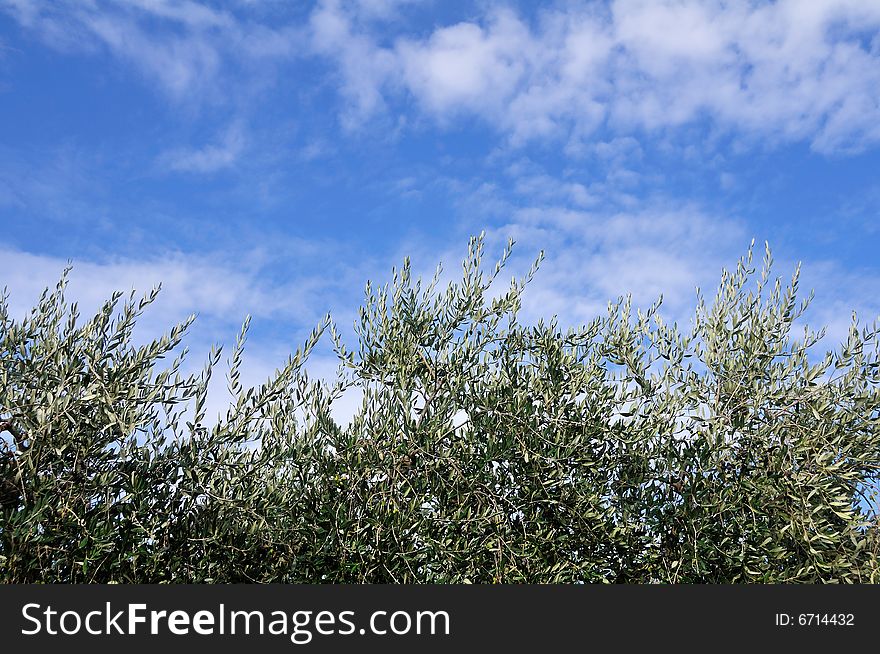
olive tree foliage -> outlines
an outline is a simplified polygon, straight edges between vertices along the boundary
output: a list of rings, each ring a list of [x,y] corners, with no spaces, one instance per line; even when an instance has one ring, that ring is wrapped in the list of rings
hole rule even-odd
[[[880,472],[880,369],[877,326],[860,330],[855,318],[846,341],[827,354],[819,349],[820,333],[796,329],[809,302],[797,301],[797,273],[788,285],[770,277],[770,252],[757,272],[749,254],[724,276],[711,304],[700,297],[688,328],[664,322],[657,303],[642,313],[622,297],[589,324],[562,330],[555,319],[526,325],[518,319],[522,295],[538,264],[502,292],[497,289],[509,246],[494,269],[484,269],[482,238],[474,238],[457,282],[413,279],[408,260],[381,288],[368,285],[350,348],[328,316],[266,384],[243,389],[239,376],[248,321],[233,347],[225,374],[233,401],[217,422],[206,422],[206,388],[222,357],[214,348],[200,374],[181,374],[188,319],[151,343],[135,346],[131,330],[159,289],[141,298],[116,294],[87,321],[65,298],[66,275],[22,321],[9,316],[5,292],[0,307],[0,577],[9,582],[735,582],[880,582],[880,531],[875,493]],[[337,380],[311,380],[304,366],[319,339],[329,337],[341,363]],[[348,425],[337,424],[330,410],[344,393],[360,392],[363,404]]]

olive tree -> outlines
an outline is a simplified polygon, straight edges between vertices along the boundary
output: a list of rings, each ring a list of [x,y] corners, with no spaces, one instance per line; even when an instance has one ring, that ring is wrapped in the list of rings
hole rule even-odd
[[[770,252],[757,272],[750,252],[723,279],[711,304],[700,297],[687,329],[663,321],[659,302],[642,312],[622,297],[588,324],[563,329],[554,318],[527,325],[519,316],[523,293],[538,268],[498,289],[510,245],[492,270],[482,266],[483,239],[473,238],[458,280],[441,286],[440,268],[431,280],[414,279],[408,260],[384,286],[368,285],[350,345],[328,316],[264,385],[243,389],[240,373],[248,320],[227,358],[228,411],[216,421],[205,420],[208,383],[223,358],[216,347],[199,374],[182,374],[188,319],[147,345],[135,346],[131,330],[159,289],[141,298],[116,294],[88,321],[65,298],[66,275],[22,321],[9,316],[5,293],[0,306],[0,573],[9,582],[420,582],[424,583],[603,582],[880,582],[880,526],[875,495],[880,471],[880,370],[878,326],[860,328],[854,317],[846,342],[822,352],[822,333],[801,327],[810,300],[798,301],[798,273],[786,284],[772,277]],[[309,378],[307,357],[322,337],[329,339],[340,360],[338,377],[329,381]],[[335,422],[331,409],[345,393],[360,393],[362,404],[348,425]]]

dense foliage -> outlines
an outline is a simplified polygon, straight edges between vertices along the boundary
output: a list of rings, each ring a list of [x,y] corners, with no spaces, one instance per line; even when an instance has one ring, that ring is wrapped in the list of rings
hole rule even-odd
[[[474,238],[459,281],[446,286],[412,279],[408,261],[383,288],[368,287],[351,351],[328,318],[272,378],[258,388],[242,388],[240,370],[247,323],[229,358],[228,385],[235,399],[223,419],[205,421],[207,384],[221,357],[215,349],[201,374],[181,374],[181,345],[189,320],[144,347],[133,345],[132,328],[157,291],[139,300],[115,295],[87,322],[64,297],[66,277],[21,322],[10,317],[4,293],[0,308],[0,578],[10,582],[848,582],[880,582],[880,535],[875,492],[880,468],[880,370],[877,328],[860,330],[854,322],[846,342],[827,354],[816,350],[820,334],[795,329],[807,304],[796,300],[797,274],[788,286],[770,278],[770,255],[756,274],[749,255],[724,277],[713,303],[699,302],[688,330],[664,323],[656,306],[634,313],[627,299],[610,304],[606,315],[575,329],[561,330],[554,320],[526,326],[517,319],[521,295],[537,266],[500,296],[490,289],[510,251],[489,275],[481,266],[482,240]],[[321,338],[330,338],[342,364],[335,383],[311,380],[305,372],[306,357]],[[338,425],[331,415],[332,403],[357,388],[363,395],[362,407],[349,425]]]

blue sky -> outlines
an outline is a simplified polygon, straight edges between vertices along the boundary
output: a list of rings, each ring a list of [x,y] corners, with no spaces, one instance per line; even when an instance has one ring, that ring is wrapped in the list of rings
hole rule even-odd
[[[662,291],[668,316],[687,318],[697,284],[709,290],[755,239],[771,243],[782,276],[802,260],[805,286],[817,290],[812,320],[842,334],[853,309],[870,322],[880,311],[880,2],[831,0],[730,3],[694,1],[530,2],[393,0],[175,2],[171,0],[0,0],[0,271],[20,312],[73,260],[73,293],[92,306],[116,287],[146,289],[161,280],[166,290],[147,323],[157,328],[198,310],[196,343],[231,342],[245,313],[254,314],[250,373],[255,379],[276,365],[328,309],[344,327],[352,322],[366,279],[385,281],[392,265],[411,254],[416,269],[430,272],[441,259],[454,271],[470,236],[484,230],[493,253],[511,236],[519,241],[512,270],[523,271],[542,247],[548,256],[526,299],[526,318],[558,313],[563,323],[590,319],[621,292],[646,305]]]

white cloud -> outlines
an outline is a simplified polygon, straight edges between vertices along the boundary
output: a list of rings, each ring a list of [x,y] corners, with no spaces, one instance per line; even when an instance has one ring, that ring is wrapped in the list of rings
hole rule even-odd
[[[424,37],[402,36],[392,45],[381,45],[369,24],[355,20],[356,10],[343,2],[322,2],[313,15],[313,28],[320,51],[338,62],[344,94],[361,120],[386,106],[388,98],[401,92],[412,96],[427,114],[442,123],[462,113],[478,116],[509,135],[514,143],[537,137],[558,136],[574,142],[592,137],[598,127],[606,124],[619,133],[671,128],[708,117],[718,128],[774,140],[807,140],[817,151],[854,150],[880,140],[880,4],[845,0],[824,0],[808,3],[786,0],[774,3],[728,4],[698,0],[663,1],[616,0],[605,5],[568,3],[542,12],[535,25],[511,11],[489,7],[481,18],[439,27]]]
[[[698,204],[669,198],[646,198],[620,210],[608,210],[605,206],[582,208],[557,193],[528,195],[521,202],[486,183],[475,188],[472,200],[463,200],[462,209],[467,214],[484,209],[474,217],[477,222],[497,224],[486,232],[490,252],[497,252],[509,237],[517,241],[508,275],[523,275],[539,250],[545,250],[545,260],[524,297],[522,318],[530,323],[556,314],[562,326],[582,324],[605,314],[608,301],[630,294],[636,307],[646,308],[663,295],[662,315],[668,322],[677,321],[686,328],[693,316],[697,287],[710,302],[720,281],[722,269],[732,269],[745,253],[751,239],[756,239],[755,260],[759,267],[763,250],[762,235],[737,216],[721,215]],[[817,253],[803,260],[800,297],[805,299],[812,289],[817,296],[805,319],[813,328],[828,327],[826,345],[833,347],[845,338],[853,310],[859,314],[862,326],[880,317],[880,276],[868,268],[856,269]],[[774,275],[787,282],[799,262],[778,250],[775,254]],[[543,174],[549,189],[564,188],[566,183]],[[532,168],[522,165],[512,171],[529,179],[536,174]],[[446,249],[443,261],[454,263],[461,250]],[[419,255],[431,261],[429,252]],[[501,215],[509,218],[498,225]]]
[[[321,3],[310,17],[311,47],[317,53],[333,59],[339,68],[341,91],[349,103],[349,109],[343,113],[343,122],[349,127],[359,126],[366,117],[374,114],[386,106],[380,88],[393,72],[394,60],[392,54],[375,46],[371,39],[359,33],[354,22],[355,16],[345,12],[335,0],[329,0]]]
[[[154,330],[164,329],[194,312],[199,315],[198,326],[208,339],[238,327],[246,314],[254,315],[254,325],[285,326],[293,331],[310,330],[329,310],[341,307],[353,311],[366,274],[362,268],[373,264],[344,256],[342,247],[330,242],[296,242],[290,239],[280,250],[300,267],[298,273],[290,269],[282,279],[276,273],[277,260],[258,250],[204,254],[169,252],[162,256],[142,259],[116,257],[101,261],[73,259],[69,285],[70,297],[78,301],[84,314],[95,311],[115,290],[145,292],[161,282],[162,290],[157,301],[145,316],[145,325]],[[10,304],[12,315],[21,317],[35,303],[44,288],[55,285],[68,262],[57,257],[3,247],[0,253],[3,264],[3,282],[11,291]],[[329,257],[337,261],[333,275],[327,274],[325,264]]]
[[[161,281],[164,290],[149,318],[169,325],[193,312],[199,312],[208,319],[239,322],[248,311],[263,314],[270,312],[275,305],[271,292],[259,288],[254,279],[245,272],[195,257],[172,254],[161,259],[149,260],[118,259],[100,263],[73,260],[70,287],[71,296],[77,300],[85,313],[96,310],[115,290],[146,292]],[[5,249],[2,253],[5,283],[12,289],[11,302],[12,314],[20,316],[32,306],[43,289],[56,283],[67,262],[55,257]],[[248,309],[244,308],[243,299],[250,299]]]
[[[217,143],[209,144],[199,148],[177,148],[162,153],[158,158],[159,165],[173,171],[199,173],[210,173],[233,166],[245,146],[245,137],[241,124],[237,123],[229,127]]]
[[[591,182],[588,191],[598,193],[603,201],[585,206],[567,191],[573,184],[564,173],[555,176],[523,156],[505,168],[512,192],[503,184],[458,180],[450,181],[450,186],[461,199],[456,209],[475,232],[486,225],[490,252],[498,252],[510,236],[517,241],[508,275],[521,275],[527,270],[539,250],[545,250],[545,261],[524,297],[523,317],[530,322],[556,314],[563,325],[581,324],[605,313],[608,301],[630,293],[636,306],[645,308],[663,295],[662,313],[668,321],[689,322],[693,315],[697,286],[710,301],[720,281],[722,268],[732,269],[745,253],[752,238],[756,240],[756,257],[759,263],[766,231],[739,216],[722,213],[697,202],[667,196],[619,197],[618,181],[610,180]],[[829,343],[844,335],[853,309],[868,323],[880,314],[880,277],[868,268],[856,270],[817,251],[803,261],[802,298],[815,288],[817,298],[807,320],[815,327],[829,325]],[[640,156],[640,149],[627,141],[594,145],[592,152],[612,162]],[[785,281],[798,265],[789,246],[777,245],[775,271]],[[444,261],[456,263],[461,248],[444,251]],[[419,255],[432,261],[429,251]]]
[[[579,182],[565,181],[556,179],[545,173],[538,173],[517,176],[514,189],[516,193],[527,198],[532,202],[564,202],[569,205],[577,207],[587,207],[597,204],[600,198],[592,194],[588,188]]]
[[[462,23],[437,29],[426,42],[404,39],[397,43],[396,53],[407,87],[431,112],[441,115],[456,109],[482,111],[489,102],[494,104],[493,111],[500,111],[506,105],[524,74],[529,63],[523,52],[531,48],[531,36],[527,28],[509,11],[500,11],[491,16],[487,29],[472,23]]]
[[[869,326],[875,321],[880,320],[880,278],[876,271],[860,270],[856,267],[846,269],[837,261],[820,259],[804,262],[800,284],[805,298],[810,289],[815,291],[815,300],[808,315],[808,321],[814,328],[826,327],[826,338],[823,345],[833,347],[845,341],[852,319],[852,313],[856,312],[861,327]]]
[[[296,26],[278,26],[242,20],[232,13],[197,2],[164,0],[128,0],[116,3],[68,0],[55,3],[46,3],[33,0],[0,0],[0,10],[9,14],[26,30],[37,35],[49,46],[67,52],[110,53],[131,65],[175,101],[200,102],[207,99],[223,101],[229,98],[218,90],[218,85],[228,72],[248,63],[289,58],[297,53],[302,39]]]
[[[608,301],[630,293],[637,306],[646,307],[663,295],[665,315],[671,319],[686,321],[694,304],[696,288],[712,289],[718,282],[723,267],[733,265],[748,244],[749,236],[737,220],[709,215],[694,206],[646,206],[627,212],[608,214],[553,207],[527,208],[516,211],[513,220],[498,231],[514,236],[528,257],[538,249],[545,249],[546,259],[525,299],[524,310],[531,319],[556,314],[564,325],[581,323],[603,314]]]
[[[858,150],[880,141],[880,4],[861,0],[780,0],[776,2],[722,3],[711,0],[610,0],[606,2],[560,2],[538,10],[534,19],[515,12],[504,2],[479,3],[466,20],[429,27],[409,23],[411,0],[319,0],[303,25],[244,3],[218,9],[201,3],[139,0],[111,4],[88,2],[39,3],[33,0],[0,0],[0,8],[53,47],[73,51],[109,52],[129,63],[175,99],[230,101],[236,94],[220,92],[219,81],[240,81],[281,75],[270,64],[310,53],[333,62],[345,107],[342,111],[343,124],[351,129],[388,110],[393,101],[414,102],[424,115],[444,125],[463,114],[478,117],[505,134],[514,145],[533,139],[561,138],[571,153],[605,126],[621,137],[643,130],[664,130],[708,119],[715,128],[766,141],[805,141],[821,152]]]

